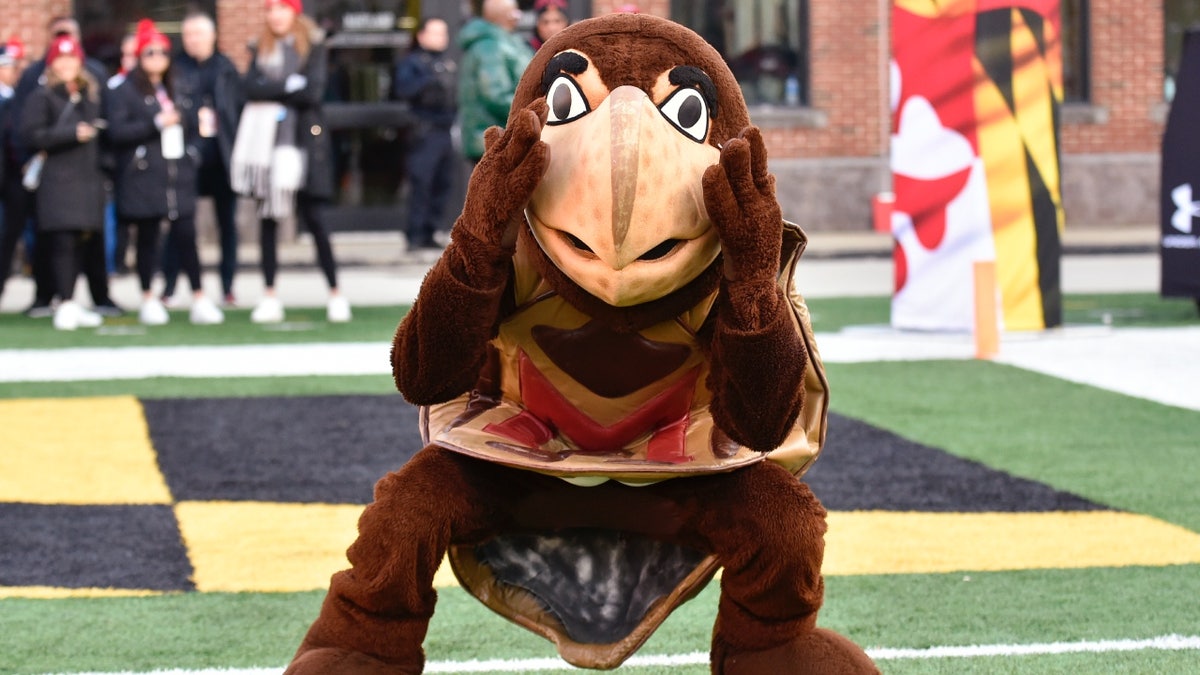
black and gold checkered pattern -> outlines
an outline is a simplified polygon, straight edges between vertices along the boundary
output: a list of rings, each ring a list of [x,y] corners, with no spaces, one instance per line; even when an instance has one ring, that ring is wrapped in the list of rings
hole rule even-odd
[[[48,597],[190,591],[299,591],[325,588],[331,573],[346,566],[344,551],[356,535],[356,520],[379,477],[397,468],[420,447],[415,410],[394,396],[142,400],[126,397],[0,401],[0,596]],[[826,453],[806,478],[831,511],[825,573],[854,574],[1200,562],[1200,535],[1153,518],[1120,512],[897,437],[885,431],[834,414]],[[438,583],[454,583],[447,573]]]
[[[295,399],[249,399],[139,400],[129,397],[0,401],[0,562],[0,595],[71,594],[51,589],[107,589],[111,591],[286,591],[324,588],[332,571],[345,566],[344,550],[355,537],[357,516],[370,497],[374,480],[400,465],[417,447],[415,411],[394,396],[348,396]]]

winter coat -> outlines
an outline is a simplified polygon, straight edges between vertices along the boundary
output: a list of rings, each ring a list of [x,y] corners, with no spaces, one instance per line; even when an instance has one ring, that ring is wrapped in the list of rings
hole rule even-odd
[[[22,72],[9,103],[10,107],[10,115],[13,133],[10,139],[10,166],[21,167],[35,151],[31,151],[26,145],[19,131],[23,108],[30,95],[45,85],[47,72],[45,59],[31,62]],[[88,57],[84,61],[84,69],[99,83],[103,85],[108,77],[105,66],[94,58]]]
[[[17,167],[9,167],[14,158],[14,152],[10,147],[10,139],[12,134],[11,121],[11,97],[2,97],[0,101],[0,187],[8,177],[16,174]],[[0,196],[4,191],[0,190]]]
[[[319,35],[314,35],[308,57],[298,70],[306,79],[306,87],[291,93],[285,92],[284,81],[268,77],[257,65],[257,48],[251,47],[250,65],[243,81],[246,101],[272,101],[284,104],[288,109],[288,113],[298,115],[296,144],[306,155],[306,174],[303,192],[315,199],[329,199],[335,194],[335,185],[333,147],[329,131],[325,124],[322,105],[327,79],[327,53]]]
[[[459,105],[464,154],[471,159],[478,160],[484,153],[483,135],[488,127],[505,125],[517,84],[533,55],[528,45],[518,36],[482,19],[474,18],[460,31],[459,42],[464,52],[459,80]]]
[[[217,119],[217,133],[215,140],[220,160],[228,170],[230,164],[233,145],[244,100],[241,76],[232,62],[221,53],[215,53],[202,64],[185,53],[180,53],[172,62],[176,98],[183,114],[194,128],[199,128],[198,110],[207,106],[215,111]],[[206,163],[210,159],[202,154],[202,161]]]
[[[163,110],[151,85],[140,72],[135,71],[106,97],[108,112],[108,144],[115,157],[114,182],[117,213],[124,220],[165,218],[173,220],[194,215],[196,198],[197,130],[182,113],[186,153],[181,159],[168,160],[163,157],[160,129],[155,125],[155,116]]]
[[[393,97],[399,100],[408,102],[419,121],[424,125],[440,129],[450,129],[455,121],[457,112],[457,62],[444,52],[431,52],[416,46],[398,65],[394,76]]]
[[[20,138],[31,154],[45,150],[47,154],[36,196],[36,210],[39,230],[48,232],[79,230],[99,231],[103,228],[106,193],[105,176],[99,167],[100,135],[83,144],[77,140],[76,129],[79,122],[93,123],[101,117],[101,84],[86,70],[80,75],[79,92],[73,104],[64,83],[50,83],[33,91],[21,109]]]

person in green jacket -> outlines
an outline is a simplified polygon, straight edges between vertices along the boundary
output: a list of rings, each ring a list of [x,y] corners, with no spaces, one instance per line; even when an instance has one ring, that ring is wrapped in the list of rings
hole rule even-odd
[[[481,15],[470,20],[462,29],[458,40],[463,52],[459,83],[459,111],[463,150],[466,157],[475,164],[484,154],[484,133],[490,126],[504,126],[517,84],[533,54],[527,43],[514,33],[520,14],[516,0],[483,0]]]

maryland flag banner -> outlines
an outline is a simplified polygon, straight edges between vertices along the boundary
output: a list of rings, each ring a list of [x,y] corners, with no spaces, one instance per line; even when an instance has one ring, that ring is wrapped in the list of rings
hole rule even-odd
[[[970,331],[974,324],[973,266],[976,261],[994,261],[1001,323],[1006,330],[1037,330],[1062,324],[1060,273],[1062,213],[1058,137],[1062,96],[1062,69],[1059,0],[896,0],[893,6],[891,82],[892,134],[891,162],[895,199],[893,218],[895,282],[891,319],[893,326],[904,329]]]
[[[1200,29],[1192,29],[1185,33],[1180,65],[1177,76],[1175,92],[1162,142],[1161,197],[1161,294],[1166,297],[1188,297],[1200,299],[1200,129],[1196,126],[1200,115]]]

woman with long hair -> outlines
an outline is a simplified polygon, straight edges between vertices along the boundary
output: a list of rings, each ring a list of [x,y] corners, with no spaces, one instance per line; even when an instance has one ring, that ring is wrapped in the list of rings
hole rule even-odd
[[[99,326],[103,321],[100,315],[79,305],[73,298],[77,278],[85,265],[103,280],[101,294],[107,295],[107,282],[104,276],[104,224],[105,178],[99,166],[99,135],[101,126],[101,84],[84,67],[82,45],[73,35],[63,34],[54,38],[46,52],[45,84],[30,94],[22,109],[20,129],[22,138],[29,149],[36,153],[34,163],[41,162],[40,181],[36,187],[30,182],[26,187],[37,191],[35,196],[39,246],[46,246],[49,275],[61,301],[52,315],[55,329],[66,330]],[[95,303],[111,302],[106,298],[92,297]]]
[[[326,318],[333,323],[351,320],[350,304],[338,290],[336,265],[329,237],[319,209],[334,193],[332,146],[321,107],[326,81],[327,58],[323,32],[302,11],[301,0],[267,0],[265,27],[252,52],[251,62],[245,77],[246,103],[233,149],[231,181],[236,192],[256,197],[260,219],[261,261],[265,285],[265,294],[250,316],[255,323],[276,323],[284,320],[284,308],[276,293],[278,219],[294,215],[310,231],[316,247],[317,259],[330,289]]]
[[[536,51],[548,40],[569,25],[570,21],[566,12],[568,5],[567,0],[538,0],[534,3],[535,17],[534,31],[529,41],[531,47]]]
[[[151,290],[153,277],[159,270],[159,245],[162,219],[169,221],[171,242],[190,283],[193,297],[189,318],[193,324],[218,324],[224,321],[223,313],[203,291],[195,228],[196,182],[196,141],[199,131],[187,123],[175,101],[171,72],[170,41],[149,19],[139,22],[136,34],[137,64],[108,98],[109,140],[117,158],[115,176],[116,206],[119,222],[135,224],[137,243],[137,270],[143,297],[138,319],[145,325],[161,325],[168,322],[169,316],[162,302]]]

